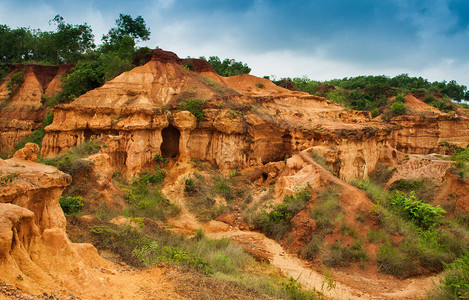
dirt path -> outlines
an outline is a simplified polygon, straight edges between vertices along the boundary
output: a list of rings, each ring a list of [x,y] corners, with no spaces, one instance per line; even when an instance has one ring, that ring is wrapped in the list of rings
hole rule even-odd
[[[207,234],[209,237],[216,238],[228,237],[236,241],[243,242],[243,240],[249,240],[253,247],[259,248],[263,248],[270,260],[271,264],[278,267],[286,276],[298,279],[302,286],[310,290],[315,289],[319,291],[323,291],[328,298],[341,299],[379,299],[344,285],[336,282],[336,287],[333,289],[329,289],[324,276],[321,274],[309,268],[305,267],[301,260],[285,251],[282,246],[275,241],[266,237],[262,233],[242,231],[230,231],[226,232]]]
[[[326,277],[318,272],[307,266],[305,262],[293,255],[286,252],[280,244],[260,233],[244,231],[227,231],[229,232],[212,233],[207,235],[213,238],[228,237],[246,247],[246,243],[253,248],[262,249],[269,258],[271,264],[278,267],[282,271],[285,276],[290,277],[297,278],[303,287],[311,290],[315,289],[324,293],[327,298],[338,299],[424,299],[429,291],[438,280],[436,276],[416,278],[401,280],[393,278],[389,276],[382,276],[381,278],[361,276],[355,273],[352,275],[340,271],[334,272],[333,277],[332,286],[328,286],[328,282]]]

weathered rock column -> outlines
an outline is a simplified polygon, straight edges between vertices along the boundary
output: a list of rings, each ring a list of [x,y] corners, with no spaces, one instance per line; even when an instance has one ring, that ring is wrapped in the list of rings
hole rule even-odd
[[[180,132],[179,151],[179,158],[185,158],[189,156],[189,150],[188,145],[191,131],[195,129],[197,124],[197,120],[195,116],[188,111],[181,111],[174,114],[173,115],[172,125],[177,128]]]

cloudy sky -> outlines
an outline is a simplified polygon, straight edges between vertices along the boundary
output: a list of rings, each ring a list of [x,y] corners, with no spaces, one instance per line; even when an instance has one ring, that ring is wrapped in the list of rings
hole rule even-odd
[[[97,40],[112,27],[119,13],[142,16],[151,30],[151,40],[140,45],[173,51],[181,57],[218,56],[222,58],[233,58],[247,63],[252,69],[251,74],[258,76],[273,75],[277,78],[307,76],[312,79],[321,80],[362,75],[385,75],[392,76],[403,73],[413,76],[422,76],[431,80],[455,80],[469,87],[469,0],[313,0],[307,1],[295,0],[124,0],[0,0],[0,24],[6,24],[13,28],[21,26],[54,30],[47,22],[57,14],[61,14],[67,23],[77,24],[88,23],[92,27]]]

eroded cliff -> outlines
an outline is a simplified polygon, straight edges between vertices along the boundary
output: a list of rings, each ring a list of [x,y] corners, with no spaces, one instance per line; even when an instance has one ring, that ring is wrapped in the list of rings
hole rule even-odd
[[[7,76],[5,81],[0,84],[0,153],[7,153],[11,152],[19,141],[30,134],[42,124],[47,109],[42,100],[43,95],[50,96],[56,94],[60,89],[61,77],[71,70],[71,65],[52,66],[32,65],[10,64],[10,72]],[[18,87],[16,91],[6,88],[13,75],[18,73],[23,74],[20,76],[24,81]]]
[[[189,62],[179,59],[175,54],[158,49],[154,50],[152,60],[144,65],[122,74],[104,85],[83,95],[70,104],[55,106],[53,123],[47,127],[42,147],[42,155],[47,157],[61,153],[91,138],[100,139],[106,146],[102,151],[109,154],[112,166],[129,176],[135,175],[143,169],[152,166],[155,153],[182,159],[187,157],[216,163],[221,169],[228,170],[236,166],[242,168],[282,160],[307,148],[314,147],[325,155],[337,174],[344,178],[362,177],[372,171],[379,160],[393,160],[391,144],[392,132],[400,126],[378,121],[373,121],[369,113],[348,110],[323,98],[300,92],[295,92],[278,87],[268,80],[248,75],[242,75],[225,78],[216,74],[205,61],[191,60],[193,71],[183,67]],[[192,99],[202,99],[205,117],[199,120],[186,111],[180,111],[179,103]]]

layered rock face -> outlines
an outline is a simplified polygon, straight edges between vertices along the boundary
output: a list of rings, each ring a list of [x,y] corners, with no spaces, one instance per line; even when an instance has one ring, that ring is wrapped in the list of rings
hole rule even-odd
[[[51,96],[60,90],[60,79],[63,74],[69,72],[72,66],[71,65],[51,66],[31,65],[11,64],[11,71],[8,75],[6,80],[0,84],[0,104],[1,108],[0,119],[0,153],[7,153],[11,151],[20,140],[29,135],[40,126],[46,112],[46,108],[41,102],[41,95]],[[24,81],[19,87],[18,91],[11,96],[7,86],[11,76],[19,72],[24,72]]]
[[[72,244],[65,233],[66,220],[59,204],[59,199],[63,190],[71,181],[71,176],[59,171],[53,167],[40,164],[30,160],[24,160],[25,156],[23,151],[10,160],[0,160],[0,273],[4,282],[12,284],[31,293],[39,293],[45,290],[60,290],[64,288],[74,292],[80,291],[80,285],[89,282],[96,281],[97,289],[102,288],[96,275],[92,273],[87,263],[81,255],[90,261],[94,259],[101,261],[96,250],[91,245],[83,244]],[[36,155],[39,148],[34,144],[28,144],[30,150],[36,146]]]
[[[71,103],[55,106],[53,123],[47,127],[42,146],[42,156],[56,155],[92,138],[101,140],[106,147],[101,150],[109,155],[111,166],[130,177],[144,169],[154,165],[153,158],[155,154],[178,159],[190,158],[212,162],[224,171],[237,167],[243,168],[282,160],[311,147],[323,154],[336,173],[343,178],[363,177],[373,170],[378,161],[386,161],[392,164],[397,157],[396,150],[424,152],[430,147],[436,148],[446,131],[442,128],[456,122],[441,125],[442,130],[435,133],[437,140],[430,139],[423,146],[419,132],[413,140],[410,127],[403,121],[398,124],[373,121],[369,113],[348,110],[323,98],[281,88],[266,79],[248,75],[241,75],[225,78],[216,74],[207,62],[198,60],[181,60],[173,53],[155,49],[151,61],[144,65],[122,74],[104,85],[81,96]],[[178,110],[178,104],[189,99],[203,99],[205,118],[197,121],[191,113]],[[466,136],[460,135],[452,140],[465,140]],[[189,63],[192,70],[185,68]]]

